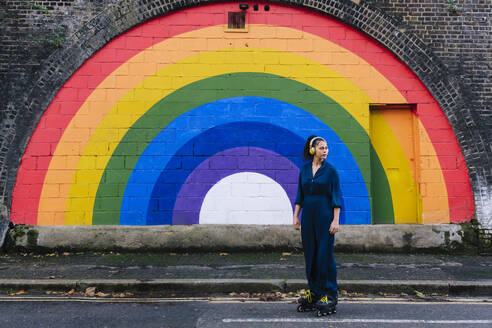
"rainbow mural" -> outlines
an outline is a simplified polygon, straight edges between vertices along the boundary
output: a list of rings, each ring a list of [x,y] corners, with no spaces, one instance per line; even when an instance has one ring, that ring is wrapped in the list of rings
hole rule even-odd
[[[340,175],[343,198],[342,224],[463,222],[471,219],[474,209],[467,169],[455,136],[439,105],[416,76],[387,50],[360,32],[336,20],[304,9],[272,4],[269,11],[247,11],[247,28],[241,32],[227,29],[227,12],[238,11],[236,3],[219,3],[190,8],[148,21],[115,38],[84,63],[63,86],[47,108],[31,138],[21,162],[12,199],[11,218],[12,222],[36,225],[147,225],[217,223],[290,224],[304,140],[311,134],[321,135],[327,140],[330,152],[327,160],[336,167]],[[408,116],[415,134],[410,138],[401,131],[402,120],[388,111],[370,111],[369,104],[416,104]]]

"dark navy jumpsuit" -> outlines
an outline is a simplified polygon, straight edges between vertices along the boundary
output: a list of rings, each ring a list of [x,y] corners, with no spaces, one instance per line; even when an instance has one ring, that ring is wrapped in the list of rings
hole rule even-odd
[[[312,171],[312,162],[307,163],[300,170],[298,190],[295,204],[302,206],[301,227],[301,234],[304,251],[306,268],[306,274],[310,290],[318,295],[322,296],[326,295],[333,299],[338,299],[337,271],[334,256],[334,234],[330,234],[329,229],[334,217],[334,208],[338,207],[341,208],[341,200],[339,178],[335,168],[330,164],[324,161],[313,178]]]

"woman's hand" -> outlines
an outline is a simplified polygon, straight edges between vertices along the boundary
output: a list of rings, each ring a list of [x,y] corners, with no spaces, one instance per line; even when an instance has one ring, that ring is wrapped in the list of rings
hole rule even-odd
[[[334,217],[329,229],[330,234],[334,234],[338,232],[339,230],[339,219],[341,208],[339,207],[335,207],[333,210]]]
[[[300,230],[300,226],[299,215],[301,208],[302,207],[298,204],[296,204],[295,207],[293,217],[293,228],[296,230]]]
[[[330,226],[329,232],[331,233],[329,234],[334,234],[338,232],[339,230],[339,222],[335,220],[333,220]]]
[[[294,216],[293,219],[293,226],[295,230],[300,230],[300,222],[298,217],[296,216]]]

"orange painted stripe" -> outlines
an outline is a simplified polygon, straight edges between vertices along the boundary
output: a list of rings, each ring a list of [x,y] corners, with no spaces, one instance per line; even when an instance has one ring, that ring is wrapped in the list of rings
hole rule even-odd
[[[327,38],[359,55],[385,75],[397,88],[403,92],[408,102],[426,102],[426,108],[419,113],[419,117],[428,129],[432,129],[438,124],[452,132],[447,122],[438,105],[410,70],[396,61],[393,55],[359,32],[330,18],[301,9],[274,5],[266,20],[271,24],[292,26],[297,29],[297,34],[292,36],[296,38],[308,31]],[[139,46],[145,48],[157,39],[162,39],[174,34],[178,31],[175,26],[166,26],[174,24],[181,26],[179,32],[210,24],[211,12],[218,9],[222,11],[237,5],[228,3],[196,7],[168,15],[145,23],[110,42],[104,49],[96,54],[67,82],[46,111],[52,113],[66,110],[61,108],[71,104],[58,102],[64,93],[63,99],[73,99],[71,91],[78,91],[77,100],[84,100],[91,89],[76,89],[81,82],[92,86],[99,77],[81,71],[88,69],[98,70],[101,75],[111,71],[116,67],[114,61],[133,51],[125,48],[125,37],[139,42]],[[30,206],[38,204],[36,199],[31,199],[37,187],[37,176],[44,178],[46,160],[40,161],[34,164],[38,171],[32,171],[31,160],[37,160],[37,154],[41,154],[41,146],[47,146],[46,156],[50,155],[50,143],[40,144],[36,132],[32,137],[21,164],[12,203],[12,220],[16,222],[35,223],[28,218],[24,221],[16,221],[16,213],[30,217]],[[463,178],[453,178],[453,181],[463,182],[467,191],[466,205],[458,210],[461,214],[454,214],[462,218],[473,212],[473,201],[465,165],[456,141],[455,137],[440,137],[442,133],[432,134],[431,141],[440,143],[436,149],[431,142],[425,150],[426,154],[441,154],[437,168],[448,167],[442,154],[447,155],[445,149],[453,148],[457,155],[456,163],[461,166],[445,171],[444,181],[448,181],[453,172],[462,173]],[[46,195],[52,197],[67,193],[69,184],[49,185]],[[285,42],[277,38],[290,38],[280,33],[264,36],[264,42],[285,47]],[[204,20],[194,20],[194,26],[182,26],[183,18],[190,13],[201,14]],[[75,167],[77,156],[66,155],[67,166],[54,166],[58,169]],[[360,86],[365,82],[370,89],[372,77],[362,77],[356,84]],[[38,128],[47,124],[49,119],[54,123],[54,118],[45,114],[39,124]],[[263,19],[264,15],[252,16],[250,23],[256,23]],[[79,145],[74,141],[70,150],[76,152],[80,152]],[[292,13],[296,15],[293,22],[281,15]],[[322,60],[330,61],[330,54],[321,54]],[[58,115],[55,122],[62,122],[67,117]],[[65,213],[57,212],[58,220],[53,216],[54,221],[60,220]],[[449,203],[451,204],[456,197],[450,194]],[[314,45],[307,44],[308,48],[315,49]],[[52,142],[51,151],[57,143]],[[79,106],[75,101],[72,106]],[[171,34],[169,28],[174,29]],[[132,44],[132,48],[138,47]],[[34,139],[37,143],[31,143]],[[391,102],[402,102],[396,100]]]
[[[250,25],[247,39],[241,34],[223,33],[224,26],[214,26],[186,33],[177,38],[165,40],[143,51],[122,65],[105,79],[91,94],[72,120],[61,138],[49,167],[45,180],[45,186],[52,185],[64,186],[58,197],[49,197],[43,188],[39,204],[38,225],[59,225],[64,224],[62,215],[56,213],[63,213],[66,208],[69,186],[76,182],[77,178],[74,174],[78,164],[76,157],[81,155],[92,135],[91,131],[97,127],[123,96],[155,72],[175,62],[203,52],[211,51],[211,45],[207,45],[207,50],[198,50],[194,39],[205,35],[216,40],[213,45],[216,50],[231,48],[231,41],[236,45],[243,45],[247,43],[249,47],[262,43],[263,36],[280,31],[286,35],[297,31],[276,26]],[[399,92],[380,74],[371,66],[363,61],[357,56],[329,41],[304,32],[300,43],[307,41],[318,44],[323,53],[331,53],[344,54],[336,57],[339,62],[334,63],[332,58],[325,58],[321,63],[342,75],[354,76],[347,79],[355,84],[359,83],[363,84],[363,91],[369,95],[376,102],[402,102],[403,98]],[[66,160],[64,154],[73,153],[74,139],[77,135],[78,151],[71,162],[71,166],[66,166],[62,169],[55,169],[64,165],[59,162]],[[318,52],[308,51],[292,51],[296,54],[314,60],[319,59]],[[119,139],[112,130],[106,130],[107,134],[101,137],[101,141],[113,142]],[[162,89],[171,88],[171,80],[162,78],[159,82]],[[77,202],[76,207],[88,207],[87,200],[81,199],[71,201]],[[275,63],[276,55],[272,52],[272,65],[276,65],[280,68],[292,63]],[[354,66],[346,65],[347,60],[354,64],[358,73],[354,75]],[[81,212],[78,220],[84,220],[85,213]],[[371,83],[364,82],[368,77],[372,77]],[[369,122],[360,122],[367,128]],[[347,92],[340,88],[339,94]],[[93,189],[99,182],[94,181]],[[172,58],[166,55],[173,52]],[[382,94],[380,90],[389,90]],[[86,190],[79,190],[84,195]],[[333,86],[326,86],[327,90]],[[218,61],[225,60],[219,57]],[[88,165],[92,165],[89,160]]]

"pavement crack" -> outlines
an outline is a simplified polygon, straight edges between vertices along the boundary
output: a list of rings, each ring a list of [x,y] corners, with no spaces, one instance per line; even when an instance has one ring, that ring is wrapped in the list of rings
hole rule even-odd
[[[236,265],[224,266],[220,266],[215,269],[220,270],[237,270],[250,269],[248,270],[255,269],[295,269],[304,268],[304,266],[291,265],[273,264],[266,264],[264,265]]]
[[[87,269],[92,270],[116,270],[120,268],[116,267],[110,266],[105,266],[99,265],[97,266],[92,266]]]

